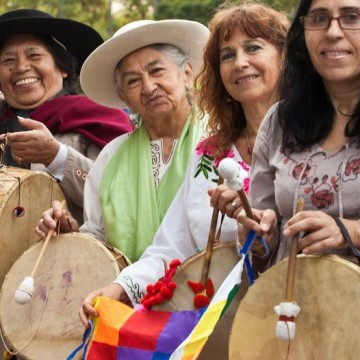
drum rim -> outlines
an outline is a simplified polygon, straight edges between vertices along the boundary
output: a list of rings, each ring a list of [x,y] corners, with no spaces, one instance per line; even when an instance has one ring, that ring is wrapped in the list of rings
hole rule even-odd
[[[19,340],[10,337],[6,330],[9,326],[6,325],[4,329],[4,317],[1,309],[6,307],[1,305],[5,301],[4,296],[5,291],[8,284],[8,274],[14,269],[17,264],[21,259],[25,257],[28,252],[41,249],[44,240],[42,239],[25,251],[23,253],[13,264],[5,278],[0,290],[0,326],[0,330],[5,341],[7,346],[15,352],[21,351],[16,355],[20,355],[24,359],[29,359],[28,355],[28,345],[24,348],[19,350],[17,347],[19,346]],[[91,241],[91,243],[102,251],[109,260],[116,274],[114,274],[114,279],[120,273],[120,269],[119,265],[114,256],[104,244],[100,241],[94,238],[88,234],[79,232],[72,232],[68,233],[60,234],[61,239],[58,241],[66,241],[73,238],[74,236],[76,237],[75,241],[79,241],[79,238]],[[25,305],[17,305],[20,306],[27,306]],[[82,339],[79,337],[79,342]],[[55,338],[54,343],[55,345],[56,340]],[[85,297],[87,294],[84,294]]]
[[[177,270],[177,274],[181,273],[185,267],[192,263],[194,261],[203,256],[205,256],[206,250],[207,249],[204,249],[199,252],[195,253],[195,254],[188,258],[183,262],[182,262]],[[231,247],[235,246],[236,248],[236,244],[235,240],[229,240],[231,241],[226,241],[214,244],[213,251],[217,251],[219,248],[226,247]],[[240,261],[240,256],[239,259]]]
[[[301,261],[308,259],[313,262],[318,261],[338,263],[354,271],[360,275],[360,267],[356,264],[349,260],[336,254],[326,254],[312,255],[298,254],[297,259]],[[229,359],[234,359],[233,355],[237,340],[236,335],[234,330],[233,332],[235,321],[241,308],[241,306],[246,297],[251,295],[251,292],[248,292],[242,299],[236,312],[233,321],[230,332],[229,343],[228,345]],[[264,273],[260,274],[260,278],[272,273],[276,272],[276,265],[286,266],[286,263],[288,263],[288,258],[284,258],[278,263],[271,267]],[[276,323],[274,323],[274,335],[275,333],[275,327]],[[285,281],[283,285],[284,289],[285,294]]]
[[[199,261],[205,258],[206,248],[188,258],[182,263],[180,265],[173,277],[174,281],[188,271],[188,268],[198,261]],[[164,303],[157,305],[152,308],[155,310],[164,310],[168,311],[169,303],[173,303],[176,310],[170,310],[173,311],[185,310],[177,305],[176,299],[178,295],[176,292],[179,289],[176,289],[174,295],[171,299],[163,301]],[[236,247],[236,243],[234,239],[230,241],[222,242],[215,244],[213,250],[215,253],[223,249],[229,249],[230,250],[234,248],[237,255]],[[192,279],[187,279],[194,281],[200,280],[201,276],[201,271]],[[189,286],[182,284],[187,288],[188,292],[192,294],[191,302],[193,298],[193,294]],[[240,261],[241,257],[238,257],[238,261]],[[215,288],[215,289],[216,292],[219,289]]]
[[[2,229],[2,234],[0,237],[0,243],[2,250],[0,257],[0,287],[13,264],[28,248],[36,243],[37,238],[34,233],[34,229],[41,215],[45,209],[51,206],[51,202],[56,199],[61,200],[65,198],[61,188],[54,178],[44,171],[35,171],[28,169],[4,166],[0,171],[0,184],[4,185],[0,190],[0,226]],[[23,216],[14,216],[14,211],[19,205],[24,211]],[[41,192],[41,199],[34,203],[38,196]],[[8,180],[8,185],[4,184]],[[19,202],[19,195],[21,201]]]

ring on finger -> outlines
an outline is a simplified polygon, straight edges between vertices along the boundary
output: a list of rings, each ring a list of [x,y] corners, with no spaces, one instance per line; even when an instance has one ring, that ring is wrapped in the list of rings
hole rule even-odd
[[[238,206],[236,202],[236,200],[234,200],[231,202],[231,205],[235,210]]]

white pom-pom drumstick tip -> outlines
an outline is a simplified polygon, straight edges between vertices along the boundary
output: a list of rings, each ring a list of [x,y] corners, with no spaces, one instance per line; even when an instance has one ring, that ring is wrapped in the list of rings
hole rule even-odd
[[[296,328],[295,319],[300,312],[300,308],[298,304],[294,302],[281,302],[280,304],[274,307],[275,312],[279,315],[279,319],[276,325],[276,338],[283,340],[293,340],[295,336],[295,332]]]
[[[218,168],[220,176],[224,178],[224,182],[226,186],[233,190],[237,192],[239,196],[244,209],[246,213],[247,217],[253,219],[252,211],[248,200],[246,195],[243,189],[243,182],[248,176],[247,172],[237,163],[231,158],[224,158],[219,164]]]
[[[229,158],[225,158],[220,161],[218,169],[220,174],[224,179],[228,180],[232,180],[232,179],[237,177],[239,172],[239,167],[238,165],[233,159]]]
[[[34,291],[34,275],[37,269],[44,254],[51,237],[55,229],[53,229],[48,232],[35,264],[32,271],[31,276],[25,277],[23,281],[15,292],[15,299],[16,303],[20,304],[24,304],[28,303],[31,299]],[[64,208],[65,204],[65,199],[61,203],[61,207]]]
[[[18,288],[15,293],[15,299],[16,303],[20,304],[24,304],[28,303],[31,299],[33,294],[34,288],[34,278],[32,277],[25,277],[23,281]]]
[[[219,173],[224,179],[227,186],[234,191],[238,191],[243,188],[244,179],[248,177],[247,172],[237,163],[231,158],[224,158],[219,164]]]
[[[293,296],[295,279],[295,272],[297,255],[298,249],[299,235],[297,234],[292,237],[291,241],[288,265],[288,269],[286,282],[285,301],[274,307],[275,312],[279,315],[279,319],[276,325],[276,337],[282,340],[290,340],[294,339],[295,335],[296,326],[295,325],[295,319],[300,311],[300,306],[293,300]],[[296,213],[303,211],[304,207],[304,198],[298,198],[296,205]]]

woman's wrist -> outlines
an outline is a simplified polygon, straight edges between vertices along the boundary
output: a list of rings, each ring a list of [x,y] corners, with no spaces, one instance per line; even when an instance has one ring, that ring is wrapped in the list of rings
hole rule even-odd
[[[356,248],[360,249],[360,220],[354,220],[344,219],[342,218],[340,219],[348,232],[349,235],[353,244]],[[350,246],[346,239],[344,237],[344,242],[346,243],[346,247],[349,248]]]
[[[354,220],[352,221],[353,229],[351,236],[352,237],[354,246],[358,249],[360,249],[360,219],[356,220]]]
[[[356,248],[360,249],[360,219],[359,219],[355,221],[355,231],[354,240],[354,244]]]
[[[359,222],[356,220],[350,220],[342,219],[335,217],[333,217],[341,232],[344,240],[345,238],[346,245],[349,249],[354,257],[356,257],[360,264],[360,256],[359,243],[360,233]]]

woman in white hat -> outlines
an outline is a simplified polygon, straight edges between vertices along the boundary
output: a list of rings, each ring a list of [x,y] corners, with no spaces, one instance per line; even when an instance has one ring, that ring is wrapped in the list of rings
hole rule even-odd
[[[81,315],[83,322],[87,326],[87,313],[96,314],[91,305],[92,299],[98,295],[111,296],[119,300],[129,299],[133,305],[138,304],[146,292],[147,285],[151,284],[164,276],[164,261],[170,264],[171,260],[176,259],[183,261],[206,247],[212,214],[209,198],[207,191],[215,186],[219,176],[217,168],[221,159],[225,157],[231,157],[246,171],[250,170],[251,154],[246,143],[246,126],[257,129],[268,108],[278,99],[278,80],[280,75],[285,41],[289,23],[285,14],[280,13],[269,7],[258,4],[246,4],[242,6],[228,5],[220,8],[209,25],[211,33],[204,52],[204,64],[198,78],[201,82],[200,97],[202,109],[209,112],[209,128],[211,136],[200,142],[193,153],[184,182],[171,205],[150,246],[146,249],[140,260],[124,269],[113,283],[106,287],[91,293],[84,301]],[[222,228],[220,240],[224,242],[236,239],[237,222],[233,219],[225,219]],[[234,198],[230,198],[222,209],[226,213],[233,213],[235,208],[241,207],[239,201],[231,206]]]
[[[196,115],[192,93],[194,75],[200,67],[204,45],[208,37],[209,31],[203,24],[185,20],[164,20],[162,21],[136,21],[125,26],[116,32],[113,37],[94,51],[85,62],[81,71],[81,84],[86,94],[95,101],[107,106],[118,107],[128,106],[131,111],[139,120],[139,128],[131,134],[119,137],[106,146],[97,159],[86,181],[84,205],[86,220],[80,230],[121,250],[133,261],[137,260],[152,241],[155,233],[163,218],[167,209],[183,180],[190,155],[203,133],[203,123],[195,119]],[[37,234],[43,237],[49,228],[55,228],[55,219],[62,215],[58,202],[45,214],[37,229]],[[61,232],[69,231],[65,215],[61,216]]]
[[[4,156],[4,164],[36,170],[46,167],[46,171],[56,177],[67,199],[69,208],[82,224],[83,218],[83,191],[85,179],[95,158],[106,143],[118,136],[132,130],[126,113],[119,109],[110,109],[95,103],[86,97],[76,94],[79,87],[78,77],[82,63],[93,50],[103,42],[101,36],[92,28],[84,24],[71,20],[56,18],[42,11],[30,9],[20,9],[5,13],[0,16],[0,90],[5,98],[0,107],[0,140],[6,140],[7,147]]]

